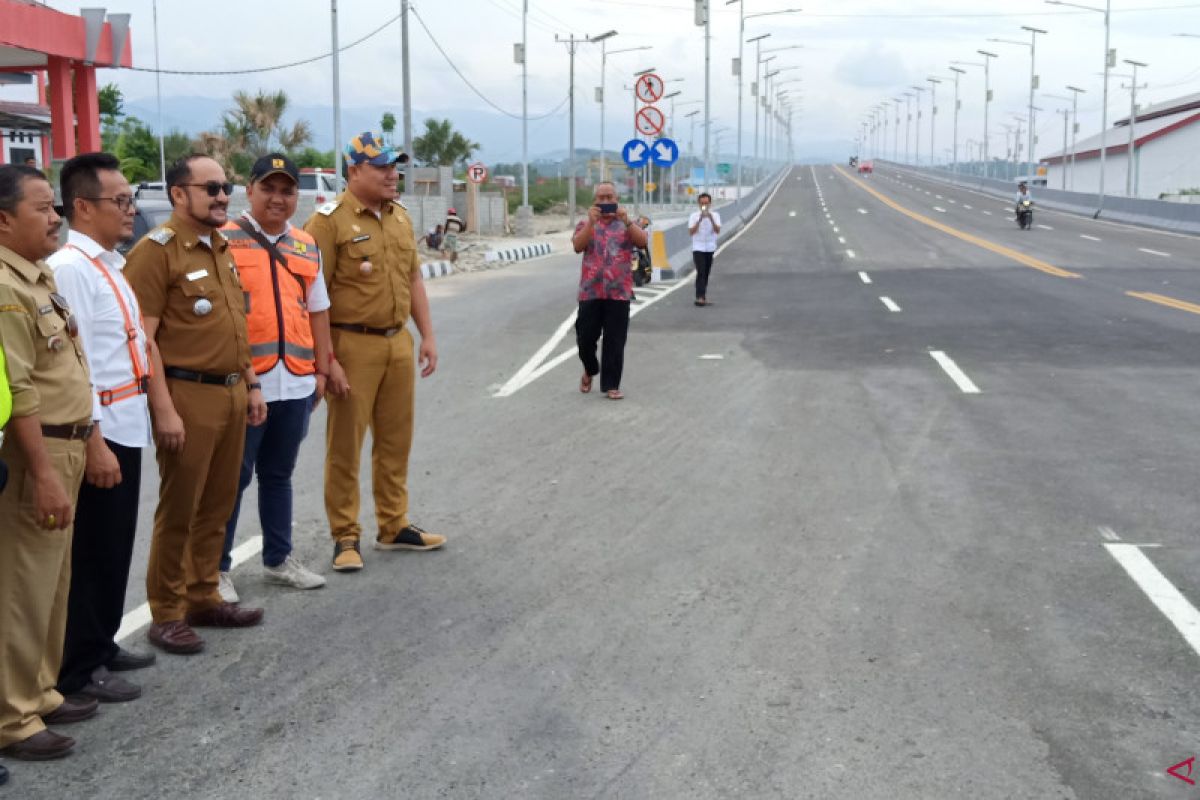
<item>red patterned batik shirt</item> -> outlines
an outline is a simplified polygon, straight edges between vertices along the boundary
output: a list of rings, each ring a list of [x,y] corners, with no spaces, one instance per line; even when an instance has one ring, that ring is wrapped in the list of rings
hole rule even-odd
[[[601,299],[631,301],[633,289],[632,265],[636,249],[629,237],[625,224],[615,217],[607,221],[603,218],[595,223],[591,241],[583,254],[579,302]],[[586,224],[586,220],[580,222],[575,229],[577,234]]]

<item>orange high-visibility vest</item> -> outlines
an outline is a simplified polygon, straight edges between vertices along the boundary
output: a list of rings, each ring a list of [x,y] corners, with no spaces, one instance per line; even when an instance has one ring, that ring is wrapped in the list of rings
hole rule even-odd
[[[287,370],[296,375],[310,375],[316,372],[314,345],[307,303],[309,290],[318,275],[319,253],[315,240],[305,231],[294,227],[276,243],[276,248],[286,261],[282,266],[264,248],[231,220],[221,230],[229,244],[247,300],[247,324],[253,368],[260,375],[273,368],[282,360]]]

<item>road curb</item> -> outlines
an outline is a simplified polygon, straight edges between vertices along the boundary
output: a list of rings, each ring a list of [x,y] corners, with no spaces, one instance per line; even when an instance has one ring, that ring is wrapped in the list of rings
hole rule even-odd
[[[421,264],[422,277],[427,280],[452,274],[456,271],[451,262],[446,260],[438,260],[440,261],[426,262]]]
[[[514,262],[547,255],[552,252],[552,245],[547,242],[541,242],[501,249],[487,251],[484,255],[484,263],[503,262]]]

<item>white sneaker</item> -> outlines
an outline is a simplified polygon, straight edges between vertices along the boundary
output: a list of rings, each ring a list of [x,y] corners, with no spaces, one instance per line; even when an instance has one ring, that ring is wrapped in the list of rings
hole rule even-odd
[[[303,566],[297,559],[289,555],[282,564],[276,567],[264,567],[265,576],[270,582],[278,583],[300,589],[313,589],[325,586],[326,579]]]
[[[221,597],[226,603],[238,603],[240,600],[239,596],[232,581],[230,573],[223,571],[219,573],[218,590]]]

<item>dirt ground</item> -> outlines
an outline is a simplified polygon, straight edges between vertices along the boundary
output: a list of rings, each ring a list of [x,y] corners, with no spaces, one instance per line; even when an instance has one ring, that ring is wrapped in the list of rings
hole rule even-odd
[[[494,261],[489,263],[484,261],[485,253],[491,250],[512,248],[531,243],[550,242],[554,253],[566,252],[570,245],[570,233],[569,220],[566,214],[534,215],[534,236],[529,238],[513,236],[483,236],[472,233],[461,235],[459,241],[459,252],[455,267],[459,271],[470,272],[486,269],[494,269],[504,266],[505,262]],[[422,243],[420,247],[422,261],[442,260],[441,254],[428,248]]]

